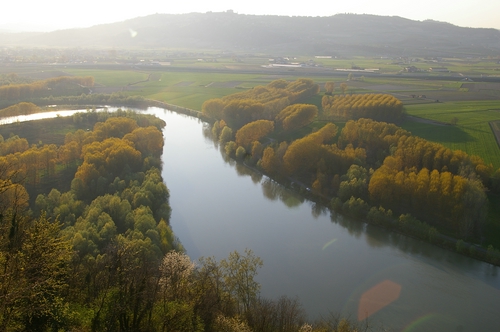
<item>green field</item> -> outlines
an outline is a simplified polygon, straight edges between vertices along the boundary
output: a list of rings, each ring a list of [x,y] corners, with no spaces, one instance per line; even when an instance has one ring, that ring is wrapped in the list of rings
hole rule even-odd
[[[92,93],[108,93],[118,92],[133,96],[137,95],[200,111],[204,101],[243,91],[279,79],[294,80],[305,77],[310,78],[322,86],[327,81],[335,81],[335,95],[340,93],[340,83],[348,83],[347,94],[368,93],[389,93],[401,100],[409,117],[399,125],[413,134],[453,149],[460,149],[471,155],[478,155],[488,164],[492,164],[495,170],[500,168],[500,149],[489,123],[500,125],[500,83],[465,81],[462,76],[445,80],[428,79],[433,73],[420,73],[416,76],[394,75],[403,70],[406,65],[390,59],[351,58],[347,59],[321,59],[299,58],[293,61],[312,61],[323,67],[290,69],[266,72],[261,66],[269,62],[267,57],[243,57],[236,61],[231,58],[218,58],[216,62],[200,61],[194,57],[174,60],[168,67],[141,66],[129,67],[111,65],[89,68],[65,66],[63,70],[49,66],[19,68],[19,74],[31,76],[35,78],[64,75],[93,76],[96,81]],[[498,75],[500,65],[490,60],[470,60],[444,59],[439,65],[422,61],[411,64],[423,70],[436,65],[449,68],[453,73]],[[500,222],[499,197],[490,193],[490,215],[485,236],[487,242],[498,248],[500,244]],[[328,75],[335,68],[347,69],[354,65],[364,68],[379,68],[382,73],[394,74],[390,77],[365,75],[355,71],[349,81],[347,72]],[[279,137],[279,139],[295,139],[324,125],[319,121],[288,137]],[[307,102],[321,107],[322,92]],[[43,143],[50,143],[50,138],[42,136]],[[4,137],[8,137],[12,132],[4,132]],[[339,123],[339,131],[345,123]]]
[[[311,73],[310,77],[321,85],[327,81],[336,81],[336,93],[340,93],[339,84],[345,81],[348,85],[348,93],[389,93],[400,99],[404,104],[408,115],[430,120],[426,123],[407,120],[400,125],[414,134],[434,142],[440,143],[452,149],[459,149],[482,158],[496,169],[500,167],[500,150],[488,122],[500,120],[500,83],[477,83],[468,81],[464,82],[461,76],[454,80],[427,80],[424,73],[422,79],[411,77],[392,78],[376,77],[363,77],[362,73],[353,73],[353,80],[347,81],[348,72],[343,76],[316,76]],[[121,92],[131,95],[138,95],[197,110],[201,110],[204,101],[212,98],[216,98],[242,91],[281,78],[292,80],[302,77],[308,77],[306,72],[291,70],[285,73],[253,74],[241,73],[238,69],[258,68],[269,59],[262,57],[242,58],[239,63],[230,58],[218,58],[216,62],[199,61],[195,58],[175,60],[171,65],[177,67],[189,66],[190,70],[180,71],[171,71],[149,67],[125,70],[101,69],[77,69],[65,68],[65,72],[72,75],[94,76],[96,84],[95,92]],[[359,57],[347,59],[320,59],[298,58],[293,61],[305,61],[312,60],[326,68],[349,68],[354,65],[364,68],[379,68],[386,73],[400,70],[405,66],[390,59],[372,59]],[[455,72],[493,74],[500,65],[490,60],[470,60],[444,59],[439,65],[446,67]],[[234,69],[223,73],[199,71],[195,68],[229,68]],[[411,64],[426,69],[434,64],[421,61]],[[313,103],[320,107],[321,101],[319,96]]]
[[[416,135],[432,141],[440,143],[454,150],[459,149],[464,151],[469,154],[481,156],[487,164],[491,163],[495,169],[500,168],[500,150],[490,126],[488,122],[500,119],[500,101],[470,101],[466,102],[452,102],[431,104],[411,105],[407,105],[406,108],[408,115],[431,120],[439,123],[424,123],[412,121],[405,121],[401,126]],[[456,125],[445,125],[453,122],[456,121]]]

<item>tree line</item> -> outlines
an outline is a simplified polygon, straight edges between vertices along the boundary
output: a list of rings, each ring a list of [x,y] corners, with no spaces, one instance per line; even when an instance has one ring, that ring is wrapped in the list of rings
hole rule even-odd
[[[263,263],[251,250],[230,253],[228,257],[219,261],[212,257],[201,258],[196,264],[188,257],[169,226],[170,211],[168,190],[161,176],[159,158],[162,152],[163,140],[160,129],[165,124],[150,117],[120,111],[122,118],[103,113],[104,122],[96,122],[92,131],[78,131],[67,134],[63,145],[24,147],[14,152],[0,144],[4,151],[1,161],[0,202],[0,331],[24,330],[31,331],[244,331],[321,331],[354,330],[357,325],[338,318],[316,322],[314,326],[306,324],[305,313],[298,300],[284,297],[272,301],[259,296],[260,284],[254,279]],[[34,206],[28,206],[29,197],[24,187],[25,172],[8,158],[20,158],[27,153],[37,153],[45,149],[54,152],[34,158],[55,165],[54,172],[68,162],[77,164],[70,191],[63,192],[55,189],[37,195]],[[70,150],[71,158],[61,159],[62,150]],[[79,116],[95,117],[95,112],[88,112]],[[16,137],[12,142],[26,140]],[[55,173],[47,173],[46,177],[53,177]]]
[[[59,77],[51,78],[44,80],[27,83],[14,84],[0,85],[0,97],[2,100],[15,101],[17,100],[24,101],[34,98],[46,97],[50,95],[57,95],[70,89],[81,91],[81,88],[93,87],[94,83],[94,77],[79,77],[61,76]]]
[[[273,119],[254,121],[252,116],[245,117],[246,107],[239,109],[246,123],[240,127],[234,128],[223,118],[216,121],[212,128],[213,138],[222,144],[227,154],[259,168],[264,172],[281,181],[300,183],[305,190],[325,199],[331,199],[331,207],[361,218],[371,218],[387,225],[427,239],[430,233],[435,240],[439,231],[464,239],[481,239],[486,222],[488,201],[486,190],[494,190],[498,184],[493,167],[485,163],[480,157],[467,155],[464,151],[449,149],[437,143],[430,142],[415,136],[394,124],[367,118],[348,120],[340,131],[332,121],[319,120],[316,106],[297,103],[284,107]],[[365,109],[367,117],[399,119],[402,114],[402,103],[390,95],[366,94],[357,96],[324,96],[323,114],[331,113],[335,107],[349,109],[352,117],[352,108]],[[288,130],[291,134],[290,139],[281,141],[274,139]],[[223,97],[230,101],[233,96]],[[405,222],[396,223],[400,219]]]
[[[302,100],[306,100],[319,92],[319,86],[310,79],[301,79],[291,82],[284,80],[277,80],[272,82],[265,86],[257,86],[247,91],[226,96],[222,98],[208,100],[203,103],[202,108],[203,115],[216,120],[224,120],[232,129],[238,129],[250,122],[258,120],[272,120],[287,106],[297,103]]]
[[[337,95],[333,96],[325,94],[322,99],[322,105],[324,116],[334,119],[351,119],[370,118],[376,120],[390,122],[396,122],[402,119],[403,113],[403,106],[402,102],[393,96],[388,94],[369,94]]]

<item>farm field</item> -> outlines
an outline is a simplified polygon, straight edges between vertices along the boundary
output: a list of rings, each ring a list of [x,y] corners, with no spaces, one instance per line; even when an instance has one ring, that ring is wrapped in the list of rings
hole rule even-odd
[[[464,151],[469,154],[477,155],[483,158],[486,163],[491,163],[495,169],[500,168],[500,150],[489,122],[500,120],[500,101],[470,101],[466,102],[452,102],[431,104],[409,105],[405,106],[408,115],[423,119],[432,120],[423,122],[407,120],[400,126],[416,135],[432,141],[440,143],[452,149],[459,149]],[[454,122],[457,124],[449,125]]]
[[[422,77],[367,75],[357,72],[328,75],[333,67],[341,64],[347,68],[353,63],[367,68],[378,60],[321,59],[326,67],[322,74],[318,69],[283,70],[279,71],[260,69],[254,72],[241,70],[236,68],[260,68],[259,59],[252,59],[252,63],[237,63],[228,59],[217,63],[201,62],[191,59],[183,62],[175,61],[176,70],[151,66],[47,66],[20,68],[19,74],[29,76],[37,79],[63,75],[90,76],[94,77],[96,83],[91,93],[109,93],[118,92],[129,96],[137,95],[200,111],[204,102],[209,99],[221,97],[265,84],[277,79],[295,80],[299,78],[310,78],[320,85],[321,93],[305,102],[317,105],[320,110],[324,83],[330,81],[335,82],[334,94],[341,94],[340,83],[346,83],[348,87],[346,94],[371,93],[388,93],[401,100],[409,117],[399,125],[414,134],[430,141],[440,143],[452,149],[460,149],[469,154],[480,156],[487,164],[491,163],[496,171],[500,166],[500,149],[491,128],[500,128],[500,83],[464,81],[462,75],[455,78],[451,75],[446,79],[427,79],[432,75],[422,73]],[[500,198],[490,195],[490,216],[486,232],[487,242],[500,247],[500,218],[500,212],[495,205]],[[324,125],[321,121],[317,121],[301,131],[280,139],[295,139]],[[395,66],[387,60],[383,60],[389,66]],[[346,122],[336,124],[341,128]],[[231,67],[232,70],[218,70]]]
[[[408,115],[429,121],[416,121],[408,120],[400,124],[404,128],[421,137],[444,145],[452,149],[460,149],[470,154],[477,154],[497,169],[500,165],[500,150],[489,123],[500,119],[500,83],[487,83],[463,81],[463,76],[459,76],[455,79],[442,80],[426,79],[432,74],[422,74],[422,78],[418,77],[400,77],[366,76],[354,71],[348,81],[348,73],[329,76],[327,71],[336,68],[349,68],[354,65],[366,68],[379,68],[383,71],[389,72],[406,66],[392,59],[351,58],[347,59],[313,59],[300,57],[292,61],[314,61],[317,65],[324,66],[323,75],[317,75],[318,68],[307,70],[289,70],[278,72],[271,71],[267,74],[261,72],[251,73],[238,71],[238,67],[259,67],[270,59],[256,56],[243,58],[236,61],[230,58],[218,58],[216,62],[200,61],[195,58],[172,61],[176,68],[185,67],[181,72],[164,68],[132,66],[128,69],[120,66],[91,67],[87,68],[67,66],[48,67],[38,71],[31,67],[20,70],[23,74],[35,76],[43,74],[89,76],[94,76],[96,85],[93,93],[106,93],[119,92],[129,95],[137,95],[200,111],[204,101],[238,92],[282,78],[292,80],[303,77],[310,77],[322,87],[325,82],[334,81],[336,85],[334,94],[340,94],[340,83],[348,83],[347,93],[390,93],[403,102]],[[496,74],[498,65],[494,61],[442,59],[450,69],[464,72]],[[195,68],[235,68],[224,72],[199,70]],[[321,95],[309,102],[321,106]],[[418,65],[429,66],[428,62],[420,61]]]

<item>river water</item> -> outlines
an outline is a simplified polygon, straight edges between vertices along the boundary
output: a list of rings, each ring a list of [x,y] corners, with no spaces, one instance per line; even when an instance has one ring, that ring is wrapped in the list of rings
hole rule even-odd
[[[226,159],[215,144],[203,134],[207,126],[198,119],[157,108],[150,108],[146,111],[166,120],[167,125],[164,130],[163,177],[170,191],[170,204],[172,208],[171,226],[193,260],[203,256],[213,256],[220,260],[235,250],[242,252],[247,248],[263,259],[264,264],[256,278],[261,284],[261,296],[275,299],[282,295],[299,299],[311,319],[326,316],[331,312],[341,313],[355,320],[367,320],[376,327],[382,325],[396,331],[500,331],[500,281],[499,268],[442,249],[429,244],[333,214],[242,165]]]

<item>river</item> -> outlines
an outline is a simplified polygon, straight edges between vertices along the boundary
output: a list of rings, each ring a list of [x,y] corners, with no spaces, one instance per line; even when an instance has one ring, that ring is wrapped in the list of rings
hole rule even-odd
[[[218,259],[227,257],[230,252],[236,250],[242,252],[247,248],[263,259],[264,264],[256,278],[261,284],[261,296],[275,299],[282,295],[300,299],[310,318],[326,316],[331,312],[341,313],[355,320],[367,318],[374,326],[382,325],[396,331],[500,331],[500,276],[498,267],[459,255],[411,238],[333,214],[246,167],[226,159],[215,144],[203,134],[207,126],[198,119],[157,108],[150,108],[146,111],[166,120],[167,125],[164,130],[163,177],[170,191],[171,221],[172,228],[192,259],[196,260],[201,256],[213,256]]]

